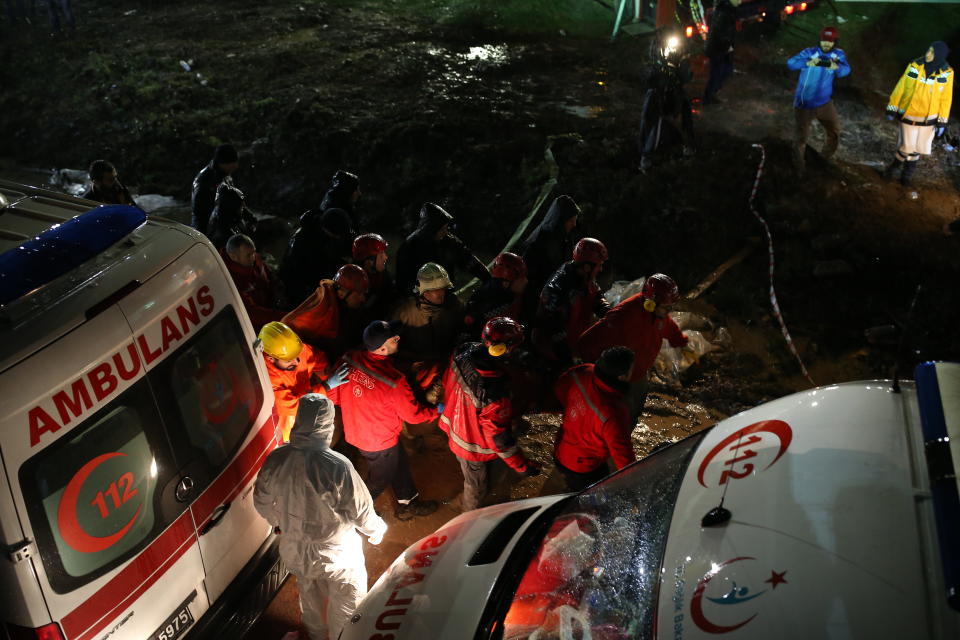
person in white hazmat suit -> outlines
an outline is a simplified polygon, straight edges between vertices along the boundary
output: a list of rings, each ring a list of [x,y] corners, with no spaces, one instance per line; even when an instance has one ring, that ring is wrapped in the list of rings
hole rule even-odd
[[[258,512],[280,532],[279,547],[280,556],[297,579],[303,623],[312,640],[335,640],[367,591],[367,577],[359,532],[367,536],[371,544],[379,544],[387,528],[385,522],[375,513],[372,499],[364,483],[348,459],[330,448],[334,427],[334,405],[326,396],[308,393],[301,398],[289,442],[269,454],[257,478],[254,495],[254,504]]]

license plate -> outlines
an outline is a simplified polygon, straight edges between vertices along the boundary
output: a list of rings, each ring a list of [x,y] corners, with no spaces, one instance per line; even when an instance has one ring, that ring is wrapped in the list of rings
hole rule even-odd
[[[189,606],[196,596],[195,589],[188,597],[160,626],[154,633],[150,636],[151,640],[174,640],[179,637],[184,633],[192,626],[194,619],[190,611]]]

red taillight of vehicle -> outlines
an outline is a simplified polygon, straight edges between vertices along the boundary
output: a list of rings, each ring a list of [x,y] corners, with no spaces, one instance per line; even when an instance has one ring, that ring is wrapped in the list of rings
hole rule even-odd
[[[685,30],[685,35],[687,38],[691,38],[694,34],[694,27],[692,26],[687,26]]]
[[[700,32],[704,34],[708,33],[709,29],[707,25],[704,23],[702,23],[698,25],[699,29]]]
[[[788,15],[792,14],[795,10],[795,9],[794,5],[787,5],[784,10],[787,15]]]
[[[30,628],[7,624],[7,631],[11,640],[65,640],[58,623],[51,623],[38,628]]]
[[[799,6],[799,10],[801,11],[805,11],[808,7],[808,4],[805,2],[801,2]]]

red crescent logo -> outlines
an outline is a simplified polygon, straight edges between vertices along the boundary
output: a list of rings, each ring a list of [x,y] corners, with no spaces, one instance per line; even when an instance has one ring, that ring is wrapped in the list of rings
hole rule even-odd
[[[775,457],[763,470],[770,468],[786,451],[792,440],[792,430],[788,423],[780,420],[765,420],[750,425],[735,432],[716,445],[707,455],[701,463],[698,470],[698,482],[705,487],[704,475],[708,466],[718,454],[730,445],[736,443],[746,436],[758,433],[769,433],[778,437],[780,445]],[[751,470],[753,465],[748,465]],[[739,474],[733,477],[741,477]]]
[[[104,462],[115,457],[128,455],[120,452],[113,452],[101,455],[91,460],[80,469],[69,482],[59,502],[57,516],[60,535],[69,546],[78,551],[86,553],[93,553],[105,550],[123,538],[134,524],[142,509],[142,504],[138,507],[136,512],[127,524],[121,529],[112,535],[104,537],[91,536],[81,526],[77,517],[77,505],[80,493],[83,485],[92,472]]]
[[[731,626],[723,626],[717,625],[706,619],[702,609],[702,598],[707,585],[721,570],[725,566],[729,565],[742,560],[753,560],[753,557],[737,557],[722,563],[713,570],[707,573],[698,583],[691,601],[691,616],[695,623],[700,629],[709,633],[720,634],[731,632],[745,625],[755,618],[757,614],[755,614],[743,621]]]

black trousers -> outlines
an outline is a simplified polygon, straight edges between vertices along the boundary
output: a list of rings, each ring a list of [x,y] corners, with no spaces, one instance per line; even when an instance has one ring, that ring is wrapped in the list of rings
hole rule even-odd
[[[384,450],[371,452],[358,449],[359,453],[367,462],[369,471],[366,484],[372,498],[376,499],[388,486],[392,486],[397,501],[407,502],[416,497],[418,493],[415,487],[411,473],[407,456],[403,447],[399,442],[393,446]]]
[[[583,473],[574,471],[567,468],[555,459],[556,468],[561,472],[570,491],[579,492],[606,477],[610,473],[607,465],[603,464],[592,471]]]

